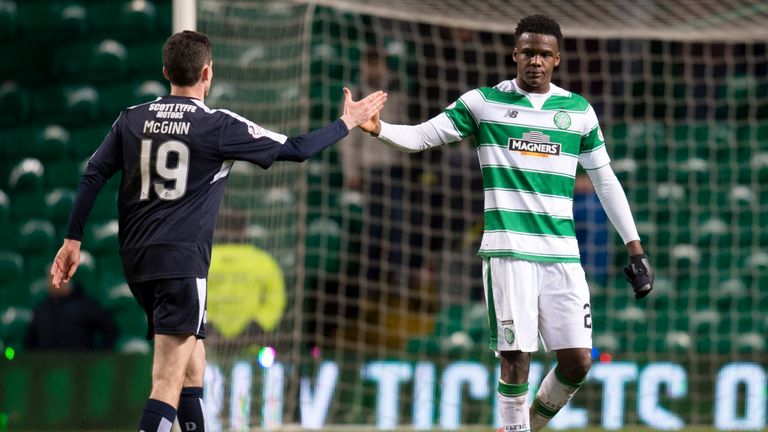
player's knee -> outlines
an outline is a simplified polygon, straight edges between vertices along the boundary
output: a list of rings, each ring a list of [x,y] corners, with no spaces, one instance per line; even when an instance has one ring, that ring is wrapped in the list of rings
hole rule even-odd
[[[591,356],[584,354],[579,354],[571,357],[568,362],[560,362],[557,367],[562,375],[569,380],[575,382],[582,382],[586,377],[591,367],[592,362],[591,360]]]

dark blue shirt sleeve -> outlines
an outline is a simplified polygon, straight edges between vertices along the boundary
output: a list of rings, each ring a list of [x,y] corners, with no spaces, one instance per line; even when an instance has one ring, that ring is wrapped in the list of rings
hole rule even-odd
[[[273,133],[241,117],[229,113],[224,122],[221,129],[219,148],[222,158],[248,161],[256,164],[265,169],[276,160],[301,162],[311,157],[346,136],[349,132],[343,120],[338,120],[324,127],[296,137],[287,138],[283,135]],[[278,141],[282,137],[284,142]]]
[[[122,112],[102,143],[89,160],[85,171],[81,179],[71,213],[65,237],[74,240],[82,240],[85,224],[100,190],[103,186],[122,166],[121,141],[120,125],[122,116]]]
[[[280,149],[277,159],[279,160],[300,162],[306,160],[320,152],[334,143],[348,135],[349,132],[345,123],[340,119],[324,127],[299,136],[287,139]]]

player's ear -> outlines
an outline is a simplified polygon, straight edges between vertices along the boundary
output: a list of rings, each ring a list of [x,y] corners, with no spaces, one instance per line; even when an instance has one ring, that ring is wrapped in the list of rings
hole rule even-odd
[[[555,57],[554,63],[554,67],[558,67],[560,62],[560,52],[558,51]]]
[[[202,70],[201,73],[201,80],[204,82],[208,82],[212,80],[213,72],[212,65],[212,61],[208,64],[204,65]]]
[[[515,46],[513,49],[513,61],[516,62],[517,62],[518,54],[517,48]]]
[[[170,81],[170,79],[168,71],[166,67],[163,67],[162,70],[163,76],[164,76],[166,80]]]

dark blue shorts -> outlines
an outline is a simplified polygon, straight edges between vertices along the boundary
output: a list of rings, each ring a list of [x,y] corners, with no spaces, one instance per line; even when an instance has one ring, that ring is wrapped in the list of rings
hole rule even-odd
[[[147,339],[152,339],[155,334],[172,335],[194,335],[199,339],[204,339],[206,335],[205,327],[206,321],[207,280],[202,278],[184,278],[180,279],[163,279],[129,284],[132,293],[146,313],[148,324]]]

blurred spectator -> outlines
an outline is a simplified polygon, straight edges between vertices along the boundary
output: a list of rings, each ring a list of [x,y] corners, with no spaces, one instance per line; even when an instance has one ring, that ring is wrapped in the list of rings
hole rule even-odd
[[[355,130],[339,144],[342,160],[346,189],[362,192],[365,217],[364,221],[361,251],[366,262],[362,267],[363,274],[370,280],[385,282],[399,282],[404,276],[401,267],[404,262],[402,241],[405,215],[404,200],[404,178],[403,155],[374,140],[361,131]],[[374,89],[388,91],[388,101],[381,112],[381,118],[389,122],[399,123],[407,121],[405,114],[401,110],[404,96],[400,88],[399,80],[391,74],[387,64],[387,58],[375,47],[370,49],[363,55],[360,67],[360,80],[357,94],[364,94]]]
[[[57,290],[48,282],[48,297],[34,309],[33,317],[28,329],[26,339],[26,347],[30,350],[67,351],[94,350],[110,350],[114,347],[118,334],[118,329],[116,323],[106,310],[101,307],[97,302],[86,295],[77,282],[70,282],[63,285]]]
[[[609,255],[609,239],[607,222],[608,220],[590,179],[585,172],[580,169],[576,176],[573,201],[573,212],[577,239],[579,246],[581,260],[587,279],[605,285],[608,275]]]

